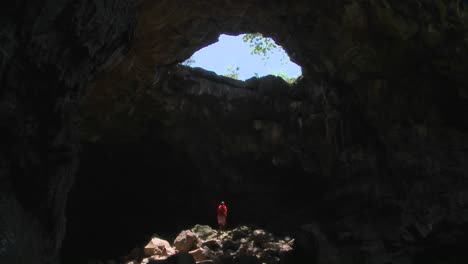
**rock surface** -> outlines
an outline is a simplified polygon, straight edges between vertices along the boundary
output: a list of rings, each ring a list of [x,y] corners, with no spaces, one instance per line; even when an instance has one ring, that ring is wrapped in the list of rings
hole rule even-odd
[[[189,252],[192,248],[192,247],[196,246],[198,242],[198,238],[193,232],[189,230],[185,230],[180,233],[175,239],[173,244],[175,249],[180,252]]]
[[[53,0],[29,2],[20,0],[2,4],[0,11],[0,197],[0,263],[58,263],[59,253],[65,234],[65,209],[68,193],[73,183],[79,163],[79,146],[77,125],[79,121],[78,108],[84,90],[100,71],[119,61],[128,50],[136,25],[136,6],[133,1],[111,0],[102,2],[65,0]]]
[[[171,256],[175,255],[176,251],[170,244],[168,241],[155,237],[150,240],[146,246],[145,246],[143,251],[145,256],[149,257],[150,256],[154,256],[153,258],[157,260],[166,259]]]
[[[464,158],[467,141],[466,133],[453,127],[427,123],[424,128],[407,122],[399,107],[391,107],[392,102],[385,100],[380,103],[388,108],[361,110],[359,95],[331,86],[326,87],[304,78],[292,88],[278,78],[268,77],[237,83],[201,70],[176,67],[167,70],[165,81],[151,85],[144,99],[154,98],[153,104],[147,103],[143,109],[134,111],[128,118],[136,117],[161,124],[151,134],[164,139],[181,152],[185,152],[200,172],[192,191],[198,194],[190,209],[225,196],[235,202],[238,221],[254,222],[277,229],[293,229],[303,233],[302,225],[306,223],[315,225],[307,240],[314,249],[303,252],[309,258],[324,262],[337,263],[356,258],[378,263],[382,261],[406,262],[429,258],[422,253],[439,246],[432,238],[440,227],[444,232],[466,234],[466,220],[459,224],[445,224],[454,214],[460,219],[466,219],[466,191],[467,187]],[[118,130],[125,135],[137,136],[138,131],[145,131],[145,127],[131,126],[131,132],[121,128],[128,119],[122,118],[110,123],[110,127],[103,127],[107,131]],[[464,252],[455,250],[461,246],[463,239],[453,239],[441,255],[454,254],[461,258],[465,257]],[[370,117],[381,110],[399,119],[387,123],[386,119]],[[314,257],[315,243],[319,243],[319,251]],[[431,108],[435,111],[445,111],[445,108]],[[450,153],[441,160],[440,153]],[[149,118],[146,113],[159,113]],[[258,208],[268,208],[259,214]],[[449,134],[458,136],[456,142]],[[369,95],[366,100],[377,99]]]
[[[246,226],[241,226],[232,230],[222,231],[212,230],[209,226],[197,225],[190,230],[183,230],[177,237],[172,248],[167,241],[156,238],[153,238],[144,249],[144,253],[149,252],[146,259],[131,259],[131,256],[125,258],[125,263],[138,264],[156,263],[156,261],[165,260],[169,261],[170,257],[185,253],[186,249],[190,250],[189,254],[197,264],[204,263],[212,263],[223,264],[234,263],[245,264],[249,263],[282,264],[289,264],[290,256],[292,252],[294,244],[294,239],[282,240],[272,234],[260,229],[254,230]],[[164,252],[154,250],[160,243],[168,252],[174,252],[181,248],[185,250],[169,255]],[[199,241],[199,243],[180,243],[188,236],[192,242]],[[240,232],[246,235],[240,238],[233,235]],[[151,248],[151,252],[147,251]]]
[[[82,254],[108,242],[109,236],[119,237],[128,225],[139,226],[143,235],[156,223],[172,222],[151,199],[160,191],[157,203],[169,208],[187,205],[185,212],[168,214],[183,222],[188,212],[197,217],[210,214],[213,200],[235,201],[233,221],[267,224],[275,229],[288,228],[297,233],[296,263],[305,258],[320,263],[457,263],[467,261],[466,249],[468,226],[468,119],[464,118],[468,110],[468,14],[466,1],[370,0],[331,1],[303,0],[249,0],[229,1],[207,0],[108,0],[104,1],[42,0],[31,3],[22,0],[3,3],[0,13],[0,263],[57,263],[65,232],[65,205],[78,168],[78,181],[69,208],[68,232],[72,250],[64,254],[68,263]],[[233,33],[260,32],[275,39],[303,69],[303,78],[292,87],[272,77],[243,83],[176,66],[198,49],[214,42],[220,33]],[[167,164],[170,159],[174,171],[189,168],[181,177],[167,177],[151,164]],[[83,142],[83,163],[79,165],[80,148],[78,138]],[[163,156],[174,152],[172,159]]]

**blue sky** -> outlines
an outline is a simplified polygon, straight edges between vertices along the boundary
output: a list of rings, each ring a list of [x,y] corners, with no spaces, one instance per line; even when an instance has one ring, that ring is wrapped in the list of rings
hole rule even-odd
[[[256,73],[260,76],[264,76],[269,74],[282,72],[291,77],[297,77],[301,75],[301,68],[294,63],[290,61],[284,50],[274,50],[270,55],[269,60],[262,60],[262,56],[249,54],[251,50],[249,43],[245,43],[242,39],[243,35],[235,36],[223,35],[219,36],[219,41],[196,52],[192,57],[195,61],[191,66],[194,67],[200,67],[215,72],[219,75],[223,75],[227,73],[227,68],[231,66],[235,66],[239,67],[239,79],[244,80],[253,77]],[[284,63],[280,60],[284,58]]]

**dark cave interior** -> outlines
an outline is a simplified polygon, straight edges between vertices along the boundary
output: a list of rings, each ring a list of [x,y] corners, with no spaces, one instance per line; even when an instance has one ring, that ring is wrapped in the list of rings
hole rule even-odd
[[[81,263],[93,259],[100,260],[115,259],[129,253],[135,247],[141,248],[153,234],[172,241],[179,232],[196,224],[206,224],[216,228],[215,210],[219,201],[225,200],[229,206],[228,228],[244,225],[268,229],[277,234],[291,234],[300,223],[295,214],[305,215],[301,201],[316,201],[321,188],[312,188],[304,183],[308,175],[293,168],[276,169],[269,161],[256,161],[254,165],[240,162],[235,165],[248,171],[249,176],[258,179],[237,183],[233,189],[229,182],[201,184],[200,169],[193,164],[187,154],[152,136],[151,138],[144,138],[140,141],[117,145],[83,144],[81,155],[81,164],[77,174],[77,180],[70,194],[67,209],[67,233],[63,244],[62,259],[65,263]],[[253,194],[249,190],[252,184],[259,185]],[[272,191],[271,185],[279,186],[277,191]],[[286,215],[278,215],[277,211],[284,211]],[[209,179],[217,175],[208,175]],[[304,184],[296,184],[302,180]]]
[[[154,232],[172,239],[180,230],[198,223],[215,226],[215,206],[223,199],[230,208],[229,225],[248,224],[297,238],[296,259],[319,263],[455,264],[467,262],[468,224],[468,123],[468,7],[466,1],[328,0],[240,0],[236,1],[194,0],[110,0],[104,1],[49,0],[30,3],[23,1],[8,2],[0,9],[0,233],[0,264],[57,264],[118,257],[145,243]],[[303,69],[303,78],[292,86],[273,75],[239,82],[199,69],[192,69],[178,65],[197,50],[214,42],[221,33],[236,34],[242,32],[260,32],[275,39]]]

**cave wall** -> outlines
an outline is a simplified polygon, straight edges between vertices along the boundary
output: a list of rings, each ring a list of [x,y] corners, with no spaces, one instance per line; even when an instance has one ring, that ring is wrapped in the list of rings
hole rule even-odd
[[[128,47],[135,25],[135,5],[130,1],[111,1],[97,3],[73,1],[37,1],[33,2],[17,1],[2,4],[0,11],[0,84],[0,125],[1,129],[0,158],[0,263],[56,263],[58,259],[58,252],[65,234],[65,207],[68,192],[72,184],[78,164],[77,112],[78,102],[84,88],[105,65],[113,62],[112,58],[118,58]]]
[[[319,83],[303,78],[291,86],[280,78],[272,76],[250,79],[245,82],[234,80],[200,69],[179,66],[159,68],[155,76],[162,76],[158,81],[129,86],[122,90],[111,90],[117,99],[111,107],[116,111],[100,110],[105,118],[96,118],[93,107],[109,105],[111,95],[97,89],[90,91],[83,105],[83,140],[92,145],[99,145],[105,142],[125,146],[127,139],[143,148],[152,142],[147,139],[135,142],[135,137],[158,139],[186,155],[179,163],[189,162],[191,169],[178,175],[178,180],[192,187],[177,194],[193,201],[179,206],[185,209],[179,214],[171,213],[169,217],[206,214],[198,219],[208,224],[216,225],[207,205],[215,206],[217,201],[224,200],[233,207],[230,224],[234,225],[242,223],[263,226],[280,233],[312,233],[312,239],[306,240],[309,252],[319,239],[320,263],[341,263],[367,261],[373,263],[410,261],[415,263],[445,260],[459,261],[466,255],[461,249],[466,242],[463,238],[466,234],[466,165],[463,161],[466,154],[457,147],[452,150],[440,146],[453,140],[442,136],[432,138],[429,144],[421,134],[421,128],[410,123],[393,124],[387,129],[388,123],[382,121],[382,127],[375,126],[363,111],[357,94],[340,87]],[[438,125],[435,129],[442,135],[458,132],[455,127]],[[468,137],[459,130],[456,145],[463,145]],[[154,221],[153,229],[175,227]],[[145,159],[147,152],[132,153],[127,158],[135,156]],[[171,192],[180,189],[176,184],[165,184]],[[388,108],[389,114],[396,115],[401,109]],[[171,159],[163,154],[162,158],[168,163]],[[449,232],[449,240],[440,239]],[[135,167],[142,166],[141,162],[133,162]],[[441,158],[440,153],[445,153],[446,158]],[[128,93],[136,88],[137,93]],[[446,110],[435,108],[435,112]],[[443,172],[435,169],[444,168]]]
[[[466,168],[467,123],[455,117],[467,112],[466,81],[466,6],[457,2],[371,1],[336,1],[288,4],[278,1],[261,9],[248,2],[238,2],[238,9],[207,7],[205,2],[178,6],[173,12],[156,4],[146,9],[144,14],[154,14],[160,10],[166,10],[165,18],[149,18],[139,27],[140,39],[127,58],[132,60],[120,71],[108,74],[98,81],[88,96],[85,108],[97,108],[104,118],[93,117],[95,139],[106,141],[106,137],[131,138],[149,130],[147,123],[159,123],[159,136],[174,147],[186,152],[200,172],[199,185],[206,189],[198,198],[202,205],[225,196],[238,207],[242,221],[271,225],[278,230],[287,227],[309,233],[321,248],[319,260],[323,263],[368,262],[372,263],[458,261],[467,255],[460,249],[466,241],[467,189]],[[212,42],[219,33],[258,32],[274,38],[302,68],[304,77],[293,87],[269,78],[241,83],[224,79],[202,71],[193,71],[169,65],[187,58],[197,49]],[[124,72],[132,72],[138,78],[126,79]],[[158,52],[169,45],[173,52]],[[115,101],[102,99],[117,94]],[[257,208],[269,208],[259,214]],[[162,45],[146,45],[155,42]],[[442,239],[447,233],[450,239]]]
[[[156,131],[154,142],[167,142],[195,166],[202,186],[215,186],[216,191],[203,195],[201,201],[217,199],[216,192],[236,195],[217,183],[227,181],[243,189],[265,186],[254,182],[260,176],[275,175],[284,180],[292,170],[297,182],[284,188],[297,196],[284,198],[285,206],[274,206],[270,216],[290,215],[290,202],[304,209],[289,221],[319,242],[321,263],[380,262],[413,263],[442,260],[449,261],[466,256],[461,249],[467,225],[467,120],[463,117],[467,110],[467,6],[462,1],[377,1],[365,0],[343,1],[253,1],[122,1],[86,2],[49,0],[31,4],[20,1],[2,6],[1,51],[0,59],[2,147],[0,151],[0,209],[0,261],[4,263],[54,263],[64,235],[66,198],[78,166],[78,137],[86,144],[124,146]],[[172,67],[200,48],[214,42],[220,33],[235,33],[260,32],[275,39],[303,69],[304,77],[293,90],[269,78],[247,85],[206,77]],[[87,89],[80,114],[85,119],[78,136],[77,108],[85,85]],[[258,201],[274,202],[257,195],[238,209],[253,210],[247,203]],[[263,193],[277,193],[278,185],[270,184]],[[253,188],[243,194],[258,194],[257,189]],[[313,181],[311,185],[302,184],[305,179]],[[77,207],[77,215],[87,209]]]

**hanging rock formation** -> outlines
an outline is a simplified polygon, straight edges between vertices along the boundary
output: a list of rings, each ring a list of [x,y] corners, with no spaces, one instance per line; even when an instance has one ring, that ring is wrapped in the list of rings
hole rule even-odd
[[[466,260],[465,246],[468,229],[468,120],[464,117],[468,112],[468,11],[464,1],[386,1],[382,0],[322,1],[289,0],[187,1],[63,1],[48,0],[29,3],[18,1],[4,5],[0,10],[0,123],[2,136],[0,146],[0,263],[57,263],[65,230],[65,204],[78,166],[80,170],[69,210],[69,238],[80,245],[81,240],[72,238],[84,227],[72,221],[87,217],[86,212],[107,199],[130,216],[125,224],[137,224],[142,220],[130,217],[137,207],[148,208],[148,199],[159,192],[158,203],[167,207],[188,205],[186,210],[175,218],[192,211],[194,217],[210,214],[210,205],[225,195],[233,205],[237,221],[263,223],[277,229],[288,228],[298,233],[297,240],[317,244],[317,263],[434,263]],[[303,78],[291,87],[273,76],[238,83],[203,71],[176,66],[197,50],[214,42],[220,33],[238,34],[244,32],[260,32],[275,39],[303,69]],[[165,178],[152,164],[166,164],[169,168],[186,173]],[[153,226],[162,226],[162,210],[144,211]],[[100,206],[95,222],[110,214],[116,227],[122,227],[114,210],[106,211]],[[118,170],[124,166],[150,172],[146,175]],[[79,166],[79,137],[82,141],[84,162]],[[104,164],[113,164],[115,175],[105,173]],[[104,183],[94,190],[89,179]],[[148,225],[141,224],[141,232],[151,232]],[[99,228],[106,232],[106,227],[89,224],[86,228]],[[306,249],[298,249],[296,255],[311,253]],[[78,202],[89,195],[93,202]],[[154,183],[152,190],[137,191]],[[117,190],[128,195],[115,195]],[[265,208],[259,215],[258,206]]]

